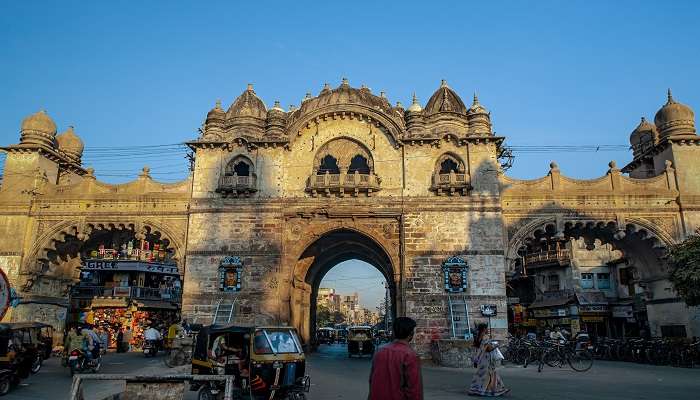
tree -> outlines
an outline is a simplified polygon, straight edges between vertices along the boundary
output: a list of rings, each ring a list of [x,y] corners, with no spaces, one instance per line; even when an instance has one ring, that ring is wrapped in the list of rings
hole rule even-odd
[[[696,231],[696,235],[692,235],[682,242],[670,248],[671,272],[669,278],[679,296],[683,299],[688,306],[696,306],[700,305],[700,231]]]

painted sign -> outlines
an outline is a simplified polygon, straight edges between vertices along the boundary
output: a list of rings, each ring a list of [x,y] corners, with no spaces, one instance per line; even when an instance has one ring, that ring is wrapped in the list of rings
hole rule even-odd
[[[444,285],[446,292],[455,293],[465,292],[467,287],[467,279],[468,265],[462,258],[454,256],[449,258],[443,263]]]
[[[225,292],[236,292],[241,290],[241,274],[243,265],[240,257],[234,256],[228,256],[223,258],[219,266],[219,290]]]

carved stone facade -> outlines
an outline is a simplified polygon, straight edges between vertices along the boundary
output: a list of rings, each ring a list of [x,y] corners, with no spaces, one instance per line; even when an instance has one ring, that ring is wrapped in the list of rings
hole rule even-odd
[[[662,261],[644,249],[666,247],[693,232],[700,223],[700,183],[695,184],[699,166],[693,157],[697,136],[688,136],[686,114],[681,131],[665,118],[663,124],[677,130],[635,153],[635,162],[624,168],[629,178],[611,162],[609,174],[597,180],[583,181],[563,177],[554,163],[547,177],[529,182],[504,177],[497,158],[504,138],[492,134],[490,115],[475,96],[470,108],[443,82],[423,109],[416,98],[408,109],[391,105],[383,94],[375,95],[367,88],[352,88],[345,79],[338,88],[324,87],[318,96],[307,96],[299,107],[284,111],[277,102],[269,111],[250,85],[226,111],[218,103],[207,115],[202,135],[187,144],[197,155],[192,176],[180,183],[168,185],[153,182],[146,168],[140,178],[126,185],[110,185],[96,181],[91,170],[82,168],[74,131],[56,145],[55,130],[42,114],[23,124],[22,143],[3,148],[8,153],[0,196],[0,263],[22,295],[23,303],[10,318],[26,318],[36,305],[57,310],[65,306],[65,291],[75,280],[75,270],[81,260],[62,260],[46,266],[47,253],[68,236],[82,238],[97,226],[157,231],[171,242],[184,275],[182,316],[204,323],[211,321],[218,302],[236,302],[235,322],[249,324],[291,324],[299,329],[305,341],[312,340],[316,293],[323,275],[338,262],[359,258],[377,267],[388,281],[396,315],[409,315],[418,321],[416,340],[421,353],[428,354],[431,340],[451,337],[448,295],[444,285],[443,262],[456,255],[468,264],[466,297],[472,323],[485,320],[479,313],[480,304],[496,304],[500,312],[491,322],[497,334],[506,332],[506,279],[512,275],[518,250],[537,230],[552,224],[557,235],[589,235],[604,238],[631,260],[640,259],[644,276],[675,313],[683,307],[668,286]],[[235,290],[222,290],[220,263],[228,256],[240,257],[241,265]],[[677,314],[695,335],[700,333],[686,314]],[[60,313],[46,313],[48,321],[60,325]],[[636,162],[645,166],[644,176],[639,176]]]

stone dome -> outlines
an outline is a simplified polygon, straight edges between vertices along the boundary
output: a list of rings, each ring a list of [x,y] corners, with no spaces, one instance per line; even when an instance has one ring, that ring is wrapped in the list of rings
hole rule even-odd
[[[21,136],[20,143],[25,144],[32,144],[43,145],[49,147],[54,147],[54,143],[56,134],[56,124],[47,114],[44,110],[42,110],[25,118],[21,124]]]
[[[447,84],[445,80],[442,80],[440,86],[429,99],[424,109],[425,115],[430,115],[442,112],[450,112],[462,114],[466,114],[467,108],[461,99]]]
[[[415,113],[420,112],[423,110],[421,106],[415,93],[414,92],[412,99],[412,103],[407,110],[408,112]]]
[[[695,135],[694,111],[691,108],[683,104],[676,102],[673,98],[669,88],[667,102],[655,115],[654,121],[661,137]]]
[[[481,105],[475,92],[473,99],[473,103],[467,111],[467,116],[469,127],[469,135],[487,135],[492,133],[491,129],[490,114],[486,108]]]
[[[655,125],[649,122],[642,116],[639,124],[633,131],[630,135],[630,143],[634,145],[635,143],[639,143],[641,139],[645,139],[646,137],[650,137],[656,139],[658,135],[657,130]]]
[[[215,107],[210,110],[207,115],[207,121],[214,119],[224,119],[226,114],[222,107],[221,108],[221,104],[220,100],[217,100]]]
[[[361,88],[354,88],[350,86],[348,80],[344,78],[340,86],[334,89],[332,89],[326,84],[317,97],[309,98],[305,99],[296,113],[298,116],[306,114],[325,107],[340,104],[350,104],[363,106],[380,111],[390,116],[394,114],[391,106],[387,99],[379,96],[373,95],[369,89],[365,87]]]
[[[76,135],[72,126],[64,132],[56,136],[56,142],[59,150],[63,152],[71,161],[79,163],[83,153],[84,147],[83,141]]]
[[[253,89],[253,85],[249,84],[247,88],[234,102],[226,113],[227,118],[248,117],[262,119],[266,119],[267,110],[262,100],[258,98]]]

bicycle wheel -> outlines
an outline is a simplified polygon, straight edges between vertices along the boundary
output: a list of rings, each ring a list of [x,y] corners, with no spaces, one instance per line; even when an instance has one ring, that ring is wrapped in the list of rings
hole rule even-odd
[[[580,372],[584,372],[588,370],[592,367],[593,362],[593,358],[591,354],[586,350],[580,350],[571,353],[568,355],[567,360],[571,368],[575,371]]]
[[[543,355],[543,362],[548,366],[554,368],[562,365],[561,360],[561,356],[558,350],[554,349],[545,350],[545,352]]]

